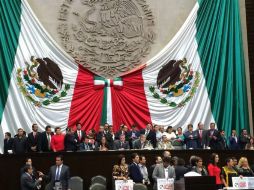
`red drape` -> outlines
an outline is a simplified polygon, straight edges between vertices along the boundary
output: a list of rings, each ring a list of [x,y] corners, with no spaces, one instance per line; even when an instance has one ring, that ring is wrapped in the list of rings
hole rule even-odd
[[[119,126],[123,123],[129,127],[133,124],[136,124],[139,129],[144,128],[147,123],[151,123],[150,113],[149,111],[147,102],[144,90],[144,82],[142,76],[142,68],[136,71],[128,74],[122,77],[123,83],[123,89],[117,89],[111,86],[112,98],[112,105],[113,125],[115,131],[119,130]]]
[[[69,117],[68,126],[76,128],[75,123],[76,125],[76,121],[80,121],[82,125],[82,129],[86,131],[93,128],[96,130],[99,128],[101,117],[103,101],[103,88],[95,88],[94,85],[94,74],[85,69],[81,66],[79,66],[79,70],[74,90],[73,97],[71,105]]]

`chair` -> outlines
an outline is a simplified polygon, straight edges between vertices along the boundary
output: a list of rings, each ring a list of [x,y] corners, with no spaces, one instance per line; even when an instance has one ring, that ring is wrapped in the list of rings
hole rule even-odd
[[[81,177],[77,176],[74,176],[70,178],[69,181],[69,188],[72,190],[83,190],[83,179]]]
[[[144,185],[140,183],[136,183],[138,184],[134,184],[133,189],[134,190],[147,190],[147,187]]]
[[[90,190],[107,190],[105,185],[103,185],[99,183],[95,183],[91,185],[89,189]]]
[[[104,176],[98,175],[99,176],[94,176],[91,180],[91,185],[96,183],[104,185],[106,187],[107,184],[106,179]]]
[[[43,190],[51,190],[50,185],[50,183],[48,183],[45,187],[45,189]]]

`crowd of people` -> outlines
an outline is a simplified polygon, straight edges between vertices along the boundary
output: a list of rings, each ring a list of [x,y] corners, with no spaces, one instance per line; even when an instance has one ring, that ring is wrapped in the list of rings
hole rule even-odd
[[[148,123],[144,129],[138,130],[135,125],[131,126],[130,131],[126,125],[122,124],[119,130],[115,134],[112,126],[106,123],[104,126],[100,126],[97,133],[93,128],[86,132],[82,130],[82,125],[78,121],[76,124],[76,131],[72,128],[67,128],[64,134],[59,127],[54,128],[54,134],[51,126],[46,126],[45,131],[43,132],[39,132],[37,123],[32,125],[32,132],[27,135],[25,131],[21,128],[18,129],[18,133],[13,138],[9,132],[5,132],[4,147],[4,154],[12,153],[17,154],[29,152],[47,152],[51,151],[55,152],[64,151],[81,151],[96,150],[100,151],[115,150],[142,149],[179,149],[201,149],[224,150],[228,149],[233,150],[242,150],[246,149],[250,150],[254,150],[254,140],[248,133],[246,129],[242,129],[241,133],[238,137],[236,130],[232,130],[232,133],[230,137],[225,137],[225,131],[216,129],[215,123],[210,123],[209,129],[204,129],[204,125],[200,122],[195,131],[192,124],[187,125],[187,131],[183,132],[182,128],[178,127],[176,130],[171,126],[166,127],[157,125],[153,125]]]
[[[238,160],[234,157],[227,158],[224,163],[220,159],[218,153],[212,153],[206,166],[203,162],[203,160],[200,156],[191,155],[189,161],[185,165],[185,160],[179,157],[171,155],[170,151],[164,151],[162,155],[157,155],[154,161],[151,165],[147,165],[146,160],[146,156],[135,153],[132,153],[131,158],[131,163],[127,163],[125,155],[120,154],[117,161],[112,167],[112,171],[113,187],[114,185],[114,180],[127,180],[131,179],[135,183],[140,183],[147,186],[150,189],[157,190],[157,179],[166,178],[173,178],[175,182],[182,179],[185,176],[215,176],[217,189],[220,189],[224,187],[232,187],[232,177],[249,177],[254,176],[253,170],[252,169],[254,166],[250,167],[246,157],[242,157]],[[69,185],[68,183],[70,176],[70,170],[68,166],[63,164],[63,155],[58,155],[55,160],[56,164],[51,167],[47,176],[42,171],[38,171],[33,167],[31,158],[26,158],[25,166],[21,168],[21,189],[23,190],[40,188],[41,183],[44,179],[49,184],[51,188],[58,184],[58,181],[63,190],[69,189]]]

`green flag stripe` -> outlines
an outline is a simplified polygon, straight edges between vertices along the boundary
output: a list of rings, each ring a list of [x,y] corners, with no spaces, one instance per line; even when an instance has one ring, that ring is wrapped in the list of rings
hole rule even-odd
[[[0,0],[0,82],[0,122],[1,124],[2,116],[7,99],[8,95],[8,90],[12,71],[14,63],[16,51],[17,49],[19,36],[20,32],[21,8],[21,0]]]
[[[107,100],[108,96],[107,98],[107,92],[108,88],[106,87],[104,87],[103,103],[102,111],[101,124],[102,125],[104,125],[107,121]]]
[[[226,134],[230,135],[231,130],[236,129],[238,133],[241,129],[246,128],[249,130],[248,109],[245,72],[243,47],[242,43],[240,17],[238,0],[219,0],[215,1],[205,0],[199,0],[199,9],[196,22],[197,32],[196,37],[198,45],[198,51],[201,61],[202,67],[211,104],[212,112],[219,129],[225,130]]]

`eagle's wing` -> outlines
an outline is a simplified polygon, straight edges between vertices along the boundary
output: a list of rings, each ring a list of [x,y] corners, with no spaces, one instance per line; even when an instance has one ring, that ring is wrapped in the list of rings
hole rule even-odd
[[[170,60],[169,62],[164,65],[163,66],[160,70],[157,77],[157,86],[159,87],[163,87],[163,88],[165,87],[165,83],[170,77],[170,72],[173,68],[173,66],[176,61],[177,60]]]

